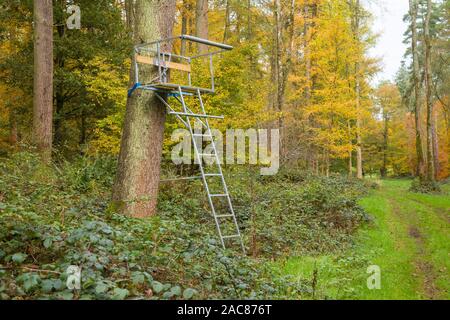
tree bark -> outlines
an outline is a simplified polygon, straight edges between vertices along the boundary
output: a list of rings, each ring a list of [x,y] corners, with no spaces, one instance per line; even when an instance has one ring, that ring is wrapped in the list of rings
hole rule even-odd
[[[437,120],[438,115],[437,110],[434,108],[432,123],[432,139],[434,160],[435,178],[435,179],[439,181],[441,168],[439,156],[439,148],[438,125],[438,118]]]
[[[383,109],[383,120],[384,124],[383,137],[383,162],[382,167],[380,171],[382,179],[383,177],[384,179],[387,175],[387,160],[388,142],[389,122],[389,116],[385,109],[384,111]]]
[[[33,99],[33,140],[44,161],[51,162],[52,143],[53,91],[53,8],[51,0],[42,0],[40,1],[34,1],[34,72]]]
[[[208,0],[196,0],[196,21],[195,25],[196,29],[196,36],[201,38],[208,39]],[[208,46],[207,46],[203,44],[198,44],[198,49],[199,53],[204,53],[208,51]]]
[[[64,91],[64,82],[62,78],[56,85],[55,90],[55,100],[56,104],[54,124],[54,130],[53,143],[56,147],[62,144],[63,140],[63,120],[64,116],[63,111],[65,102]],[[61,70],[65,67],[65,61],[64,50],[57,50],[56,55],[55,62],[57,67]],[[57,33],[60,41],[65,37],[65,26],[62,18],[58,23],[57,29]]]
[[[425,52],[425,78],[426,96],[427,118],[427,180],[433,182],[435,181],[435,166],[433,149],[433,102],[432,97],[431,68],[431,46],[430,27],[430,23],[432,7],[431,0],[427,0],[427,10],[425,20],[424,30]]]
[[[223,39],[224,44],[228,39],[229,35],[230,21],[230,0],[226,0],[225,20]]]
[[[425,163],[425,158],[423,150],[420,119],[421,109],[420,102],[421,98],[420,91],[419,74],[420,70],[417,43],[418,45],[417,25],[418,5],[417,0],[409,0],[411,24],[412,37],[411,42],[411,47],[413,59],[413,73],[414,95],[414,104],[415,126],[415,140],[416,148],[417,164],[416,175],[418,175],[421,181],[425,179],[425,172],[426,168]]]
[[[136,217],[145,217],[155,214],[160,176],[160,167],[162,155],[162,147],[166,113],[164,105],[158,100],[152,91],[146,90],[135,92],[127,101],[126,112],[118,164],[118,169],[113,190],[113,203],[120,212]],[[162,38],[171,37],[175,16],[176,0],[136,0],[134,11],[134,43],[149,42]],[[150,78],[156,74],[156,68],[152,66],[141,66],[141,77]],[[134,67],[130,69],[130,84],[134,78]],[[167,51],[172,49],[168,46],[161,49]]]
[[[351,178],[353,177],[353,159],[352,155],[353,151],[351,148],[348,153],[349,157],[348,158],[348,177]],[[351,147],[354,147],[352,146],[352,142],[351,125],[350,120],[348,120],[347,123],[348,128],[348,132],[350,139],[349,144],[350,142]]]
[[[133,7],[133,0],[125,0],[125,15],[126,19],[125,19],[127,27],[130,31],[133,29],[133,14],[134,16]]]
[[[362,148],[361,125],[361,83],[359,74],[360,72],[360,61],[356,61],[355,66],[355,94],[356,120],[356,159],[357,179],[363,179],[362,156]],[[352,2],[354,12],[353,13],[353,31],[355,42],[359,43],[360,15],[360,0],[355,0],[355,3]]]
[[[183,35],[188,34],[187,30],[188,26],[188,1],[184,0],[183,1],[183,5],[181,9],[181,34]],[[181,55],[185,55],[186,53],[186,41],[182,40],[181,43],[181,51],[180,49]]]

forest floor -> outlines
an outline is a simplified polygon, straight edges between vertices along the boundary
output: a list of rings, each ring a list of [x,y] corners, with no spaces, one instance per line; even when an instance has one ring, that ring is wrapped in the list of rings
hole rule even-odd
[[[359,203],[373,216],[373,223],[362,228],[358,233],[353,246],[336,255],[309,257],[292,257],[282,262],[281,267],[284,273],[294,276],[299,280],[311,282],[314,292],[313,297],[319,299],[450,299],[450,186],[446,185],[441,195],[426,195],[409,192],[411,181],[405,180],[383,180],[378,190],[372,191],[370,195],[362,199]],[[369,290],[367,286],[367,278],[371,275],[366,268],[371,265],[380,266],[381,288]]]

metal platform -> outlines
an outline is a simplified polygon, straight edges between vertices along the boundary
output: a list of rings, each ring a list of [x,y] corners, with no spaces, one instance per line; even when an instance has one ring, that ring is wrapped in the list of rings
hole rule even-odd
[[[158,91],[171,92],[175,93],[180,86],[184,93],[196,94],[199,89],[202,94],[214,93],[215,89],[215,81],[213,61],[213,56],[223,52],[234,48],[228,45],[187,35],[181,35],[181,36],[158,40],[153,42],[136,45],[134,49],[134,56],[133,63],[135,80],[135,84],[139,85],[133,89],[148,89]],[[203,84],[205,80],[204,75],[200,78],[195,75],[197,69],[193,68],[193,62],[197,68],[200,67],[204,71],[208,70],[210,84],[208,88],[200,87],[199,83]],[[154,78],[146,80],[140,70],[143,65],[154,66],[157,72]],[[190,42],[200,44],[207,47],[207,51],[193,50],[186,52],[186,44]],[[176,74],[177,83],[171,83],[171,73]],[[195,48],[194,44],[189,46],[189,48]]]
[[[159,91],[171,93],[178,94],[180,88],[183,93],[195,94],[199,91],[203,94],[209,94],[214,93],[214,90],[206,88],[197,87],[189,86],[181,86],[177,84],[167,83],[156,83],[154,84],[143,84],[142,83],[141,88],[145,89],[149,89]]]

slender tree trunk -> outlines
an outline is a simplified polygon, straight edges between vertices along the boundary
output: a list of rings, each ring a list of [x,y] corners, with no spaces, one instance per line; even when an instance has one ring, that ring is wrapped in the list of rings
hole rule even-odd
[[[313,3],[305,3],[303,11],[304,17],[304,42],[303,44],[304,48],[305,70],[305,74],[306,82],[304,91],[305,107],[306,109],[311,105],[311,101],[315,84],[314,77],[312,73],[312,59],[311,55],[310,44],[313,38],[313,31],[315,24],[315,19],[317,16],[317,5],[314,1]],[[310,160],[308,161],[310,169],[313,170],[313,163],[311,160],[316,150],[312,144],[309,147],[309,156]],[[309,126],[314,128],[315,122],[312,116],[308,117]]]
[[[412,37],[411,42],[411,47],[413,59],[413,73],[414,95],[414,104],[415,126],[415,138],[417,161],[417,166],[416,173],[419,177],[421,181],[425,179],[425,172],[426,168],[425,163],[425,158],[423,150],[421,131],[421,124],[420,120],[421,108],[420,104],[421,100],[420,93],[419,73],[420,71],[418,51],[417,44],[418,44],[417,25],[418,5],[417,0],[409,0],[411,24]]]
[[[128,99],[118,164],[118,169],[113,191],[113,202],[118,210],[125,214],[137,217],[145,217],[155,214],[160,176],[160,169],[165,121],[165,108],[152,91],[147,90],[136,92]],[[175,13],[175,0],[135,0],[134,41],[137,45],[140,41],[149,42],[162,38],[166,38],[172,35]],[[152,66],[141,66],[141,77],[150,79],[156,74],[156,68]],[[130,77],[130,83],[134,78],[134,68],[131,66]],[[162,50],[171,51],[170,47],[162,46]]]
[[[34,74],[33,97],[33,136],[34,142],[42,156],[43,160],[47,162],[51,161],[52,144],[53,90],[53,8],[51,0],[43,0],[39,1],[34,1]]]
[[[356,144],[355,148],[356,152],[356,163],[357,179],[363,179],[362,154],[362,148],[361,125],[361,82],[359,72],[360,74],[360,61],[356,60],[354,68],[355,84],[354,88],[355,92],[356,124],[355,122],[356,130]],[[359,37],[360,27],[360,11],[361,9],[359,0],[349,0],[348,3],[352,11],[352,31],[355,44],[358,45],[360,41],[360,35]]]
[[[287,80],[292,67],[293,39],[295,25],[294,27],[295,1],[291,0],[287,18],[283,20],[281,1],[279,0],[274,0],[275,40],[275,55],[272,67],[274,67],[272,70],[275,82],[275,99],[274,99],[276,111],[280,113],[278,120],[278,127],[280,131],[280,150],[282,162],[284,160],[287,153],[285,141],[286,137],[285,132],[283,116],[281,114],[284,108],[284,104]],[[282,35],[286,34],[285,40]]]
[[[18,141],[18,132],[16,115],[13,109],[11,107],[9,117],[9,126],[10,130],[9,137],[9,142],[11,146],[16,146],[16,145]]]
[[[348,161],[348,175],[350,178],[353,177],[353,164],[352,149],[350,149],[348,153],[349,154]],[[349,143],[350,143],[351,147],[352,145],[351,125],[350,121],[351,120],[347,121],[348,128],[348,132],[350,139]]]
[[[439,144],[438,131],[437,124],[438,126],[438,121],[437,117],[438,115],[437,110],[434,110],[433,114],[432,127],[432,139],[434,160],[435,178],[437,180],[439,180],[439,177],[441,169],[439,155]]]
[[[229,37],[230,19],[230,0],[226,0],[225,19],[224,31],[223,38],[223,42],[225,42],[227,41]]]
[[[247,6],[246,10],[247,22],[246,39],[247,41],[251,41],[251,38],[252,40],[254,35],[253,31],[251,18],[252,16],[252,0],[247,0]]]
[[[363,179],[362,156],[362,148],[361,125],[361,113],[360,108],[361,110],[360,101],[360,85],[359,80],[357,80],[356,89],[356,106],[357,110],[356,129],[356,152],[357,158],[356,162],[357,170],[357,178],[359,179]],[[356,73],[359,73],[359,64],[357,64]]]
[[[187,31],[188,25],[188,5],[187,0],[183,0],[183,5],[181,9],[181,16],[182,14],[181,21],[181,34],[183,35],[188,34],[188,29]],[[186,55],[186,41],[182,40],[181,45],[181,55]]]
[[[131,32],[133,28],[133,14],[134,16],[133,7],[133,0],[125,0],[125,11],[126,23],[127,27]]]
[[[80,118],[80,130],[79,145],[82,146],[86,144],[87,140],[87,117],[86,112],[84,109],[81,113]]]
[[[196,36],[201,38],[208,39],[208,0],[196,0]],[[198,49],[199,53],[204,53],[208,51],[208,47],[207,46],[202,44],[198,44]]]
[[[56,105],[54,123],[54,130],[53,143],[56,147],[61,144],[63,139],[63,127],[62,129],[64,115],[63,112],[65,100],[64,93],[64,82],[62,78],[57,84],[55,90],[55,99]],[[56,54],[55,63],[59,70],[62,70],[65,66],[65,58],[63,50],[57,50]],[[62,40],[65,36],[65,26],[62,19],[61,21],[58,21],[57,32],[59,39]]]
[[[304,17],[305,21],[304,24],[304,46],[305,68],[305,75],[306,79],[305,94],[305,105],[309,107],[311,96],[311,65],[310,42],[310,25],[309,21],[310,17],[309,10],[309,5],[305,3],[304,12]]]
[[[433,150],[433,102],[432,98],[431,65],[431,46],[430,27],[430,23],[432,7],[431,0],[427,0],[427,10],[425,20],[424,30],[425,52],[425,78],[426,96],[427,118],[427,180],[434,182],[436,174],[435,173],[435,166]]]
[[[359,72],[360,74],[360,61],[355,62],[355,103],[357,116],[356,117],[356,159],[357,179],[363,179],[362,154],[362,148],[361,125],[361,82]],[[353,19],[353,31],[355,42],[359,43],[360,39],[359,35],[360,23],[360,9],[361,9],[359,0],[355,0],[352,4],[354,6]]]
[[[389,122],[387,113],[383,110],[384,129],[383,134],[383,162],[381,170],[381,177],[384,178],[387,176],[387,159],[388,141],[388,134],[389,126],[388,128]]]

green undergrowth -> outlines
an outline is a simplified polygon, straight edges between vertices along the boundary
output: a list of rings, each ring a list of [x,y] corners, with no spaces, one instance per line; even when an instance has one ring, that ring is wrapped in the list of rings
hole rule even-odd
[[[0,160],[0,299],[229,299],[234,298],[253,299],[291,299],[314,294],[314,288],[308,279],[301,281],[273,267],[272,261],[296,252],[315,253],[333,252],[352,244],[352,234],[368,217],[356,201],[369,186],[338,176],[319,178],[292,171],[282,172],[276,177],[261,177],[251,168],[228,168],[226,174],[247,249],[247,257],[237,254],[237,246],[225,251],[221,249],[202,186],[198,183],[169,183],[161,186],[157,216],[145,219],[135,219],[118,214],[109,207],[110,196],[114,175],[115,161],[108,158],[82,158],[45,167],[32,153],[23,152]],[[81,267],[81,290],[70,290],[66,287],[68,266]]]

